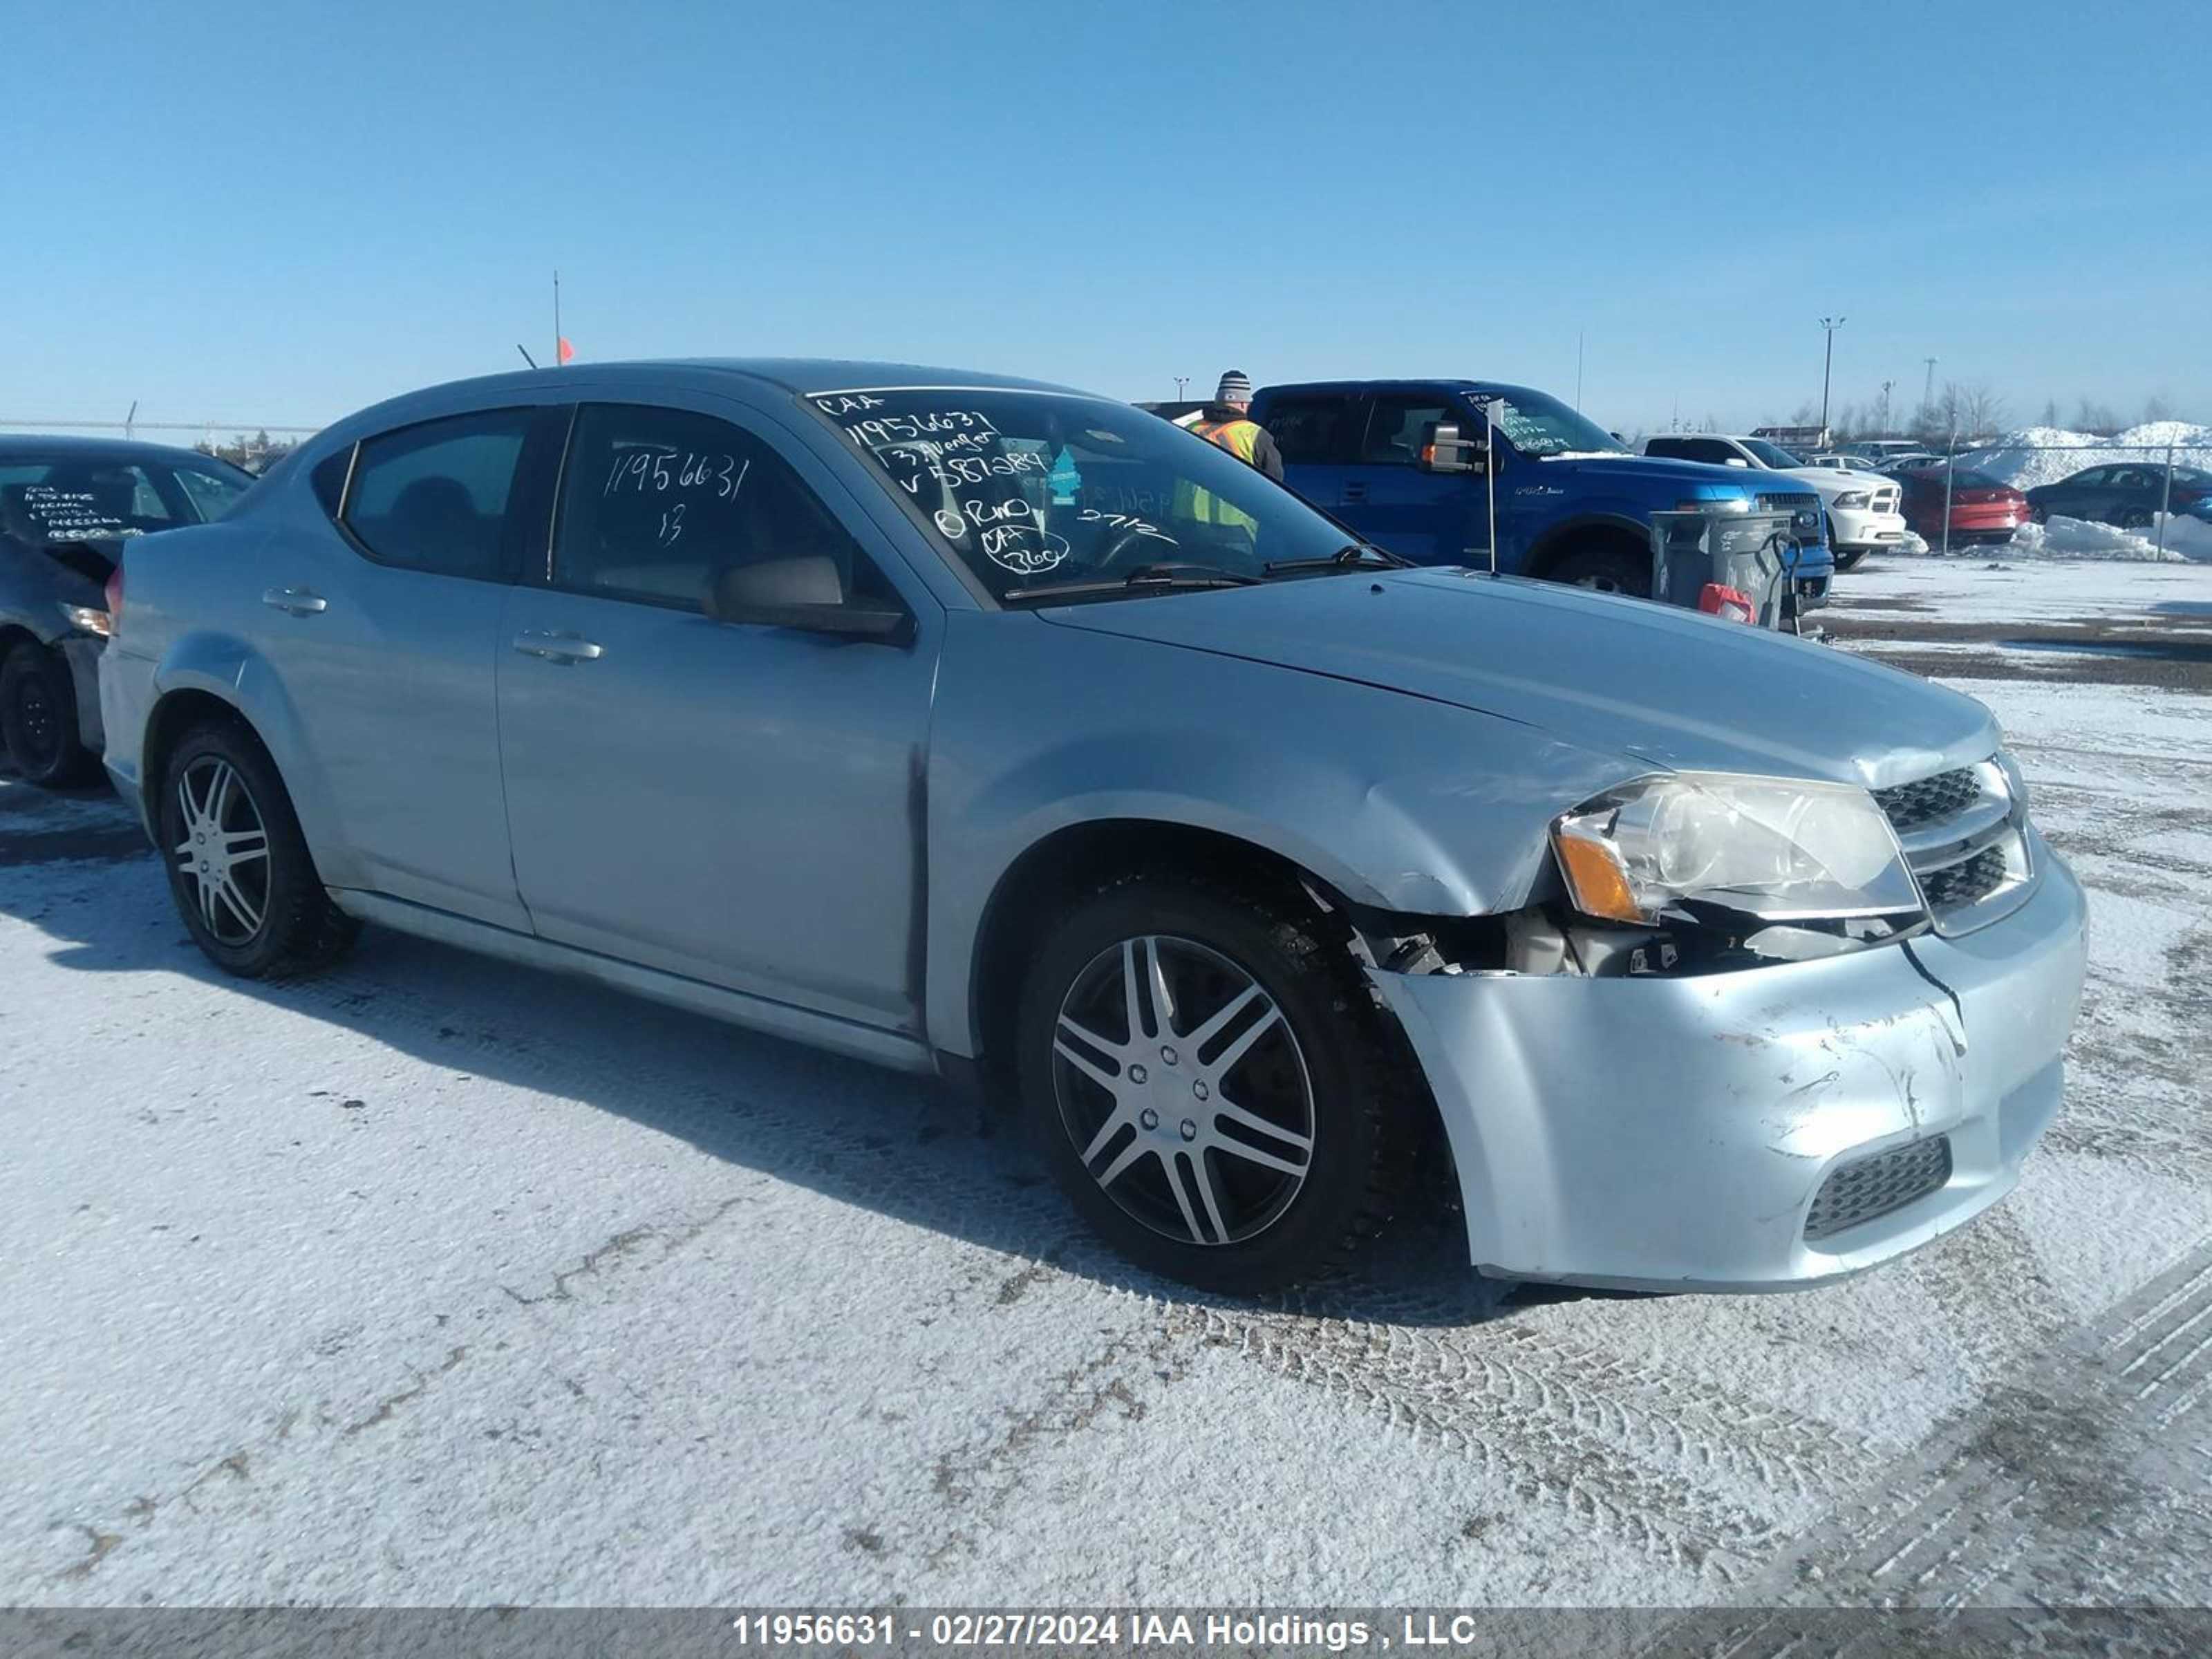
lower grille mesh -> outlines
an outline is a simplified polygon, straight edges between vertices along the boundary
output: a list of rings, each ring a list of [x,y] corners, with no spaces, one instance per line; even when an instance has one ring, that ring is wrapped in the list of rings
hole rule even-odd
[[[2005,881],[2008,868],[2004,848],[1994,845],[1969,860],[1922,877],[1923,889],[1931,909],[1946,912],[1977,902],[1996,890]]]
[[[1825,1181],[1812,1205],[1803,1231],[1808,1241],[1823,1239],[1900,1208],[1945,1185],[1950,1178],[1954,1160],[1947,1135],[1900,1147],[1839,1168]]]

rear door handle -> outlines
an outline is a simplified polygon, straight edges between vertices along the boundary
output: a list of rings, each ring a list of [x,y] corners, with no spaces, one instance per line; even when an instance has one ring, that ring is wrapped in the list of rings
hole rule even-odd
[[[526,630],[516,635],[512,647],[518,653],[558,663],[569,664],[595,659],[602,656],[602,647],[574,635]]]
[[[267,589],[261,599],[264,605],[295,616],[305,616],[324,612],[327,608],[327,600],[307,589],[296,587]]]
[[[1349,501],[1362,501],[1366,498],[1367,484],[1362,481],[1353,481],[1346,483],[1343,488],[1343,500]]]

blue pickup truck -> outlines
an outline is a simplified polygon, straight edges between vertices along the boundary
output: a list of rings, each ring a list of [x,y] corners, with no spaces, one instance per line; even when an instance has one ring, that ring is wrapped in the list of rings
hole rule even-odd
[[[1494,493],[1499,525],[1496,544],[1498,570],[1648,596],[1650,584],[1650,514],[1662,511],[1790,513],[1790,544],[1786,556],[1799,609],[1825,604],[1834,568],[1817,495],[1802,482],[1704,464],[1644,458],[1561,401],[1527,387],[1465,380],[1389,380],[1270,386],[1257,392],[1249,415],[1272,434],[1283,455],[1288,485],[1375,544],[1423,563],[1487,566],[1491,557],[1490,501]],[[1495,447],[1484,447],[1494,421]]]

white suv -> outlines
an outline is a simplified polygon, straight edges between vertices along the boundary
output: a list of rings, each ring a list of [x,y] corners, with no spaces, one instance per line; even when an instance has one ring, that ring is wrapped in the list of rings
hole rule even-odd
[[[1908,531],[1899,509],[1900,488],[1893,479],[1870,471],[1851,470],[1831,465],[1813,465],[1765,440],[1755,437],[1678,434],[1649,437],[1642,448],[1645,455],[1786,473],[1806,480],[1820,496],[1830,523],[1829,538],[1838,571],[1849,571],[1871,550],[1903,544]]]

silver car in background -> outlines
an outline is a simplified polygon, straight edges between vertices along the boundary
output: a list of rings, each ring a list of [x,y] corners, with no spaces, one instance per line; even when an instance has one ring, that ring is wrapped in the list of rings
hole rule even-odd
[[[1448,1153],[1475,1265],[1502,1276],[1629,1285],[1784,1288],[1856,1271],[1927,1242],[2000,1198],[2055,1112],[2084,968],[2083,896],[2031,821],[2021,780],[1981,704],[1820,646],[1638,601],[1453,569],[1408,569],[1206,442],[1126,405],[1030,381],[868,362],[696,362],[599,366],[460,383],[396,399],[328,428],[273,471],[228,520],[131,552],[100,684],[112,776],[145,817],[191,934],[220,967],[249,976],[312,969],[370,921],[632,990],[868,1060],[970,1082],[1013,1103],[1079,1209],[1127,1256],[1188,1281],[1246,1291],[1325,1272],[1401,1203],[1411,1167]]]

